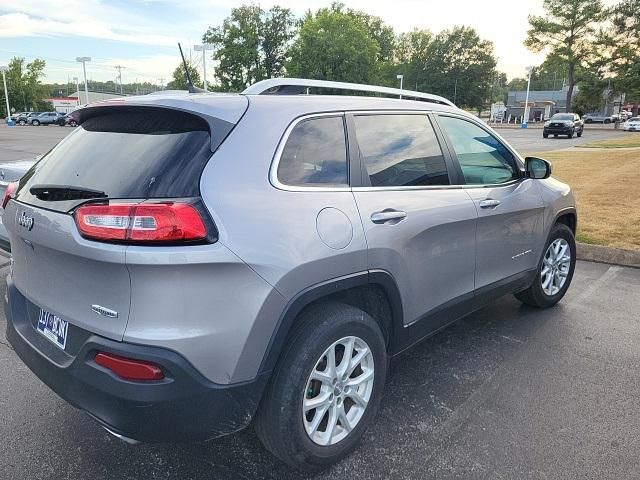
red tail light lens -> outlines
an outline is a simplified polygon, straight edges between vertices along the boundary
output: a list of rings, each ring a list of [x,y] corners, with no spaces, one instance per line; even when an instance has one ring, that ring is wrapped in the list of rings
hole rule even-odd
[[[78,229],[83,237],[96,240],[128,242],[132,243],[197,241],[207,238],[207,230],[204,222],[198,210],[192,204],[176,202],[144,203],[133,204],[127,203],[99,204],[91,204],[83,206],[77,209],[74,215]]]
[[[100,352],[96,354],[94,361],[99,365],[110,370],[123,379],[134,381],[148,381],[161,380],[165,377],[162,370],[157,364],[147,361],[130,359],[109,353]]]
[[[8,203],[14,196],[16,190],[18,186],[18,182],[16,181],[17,182],[12,182],[8,184],[3,197],[2,204],[2,208],[4,209]]]

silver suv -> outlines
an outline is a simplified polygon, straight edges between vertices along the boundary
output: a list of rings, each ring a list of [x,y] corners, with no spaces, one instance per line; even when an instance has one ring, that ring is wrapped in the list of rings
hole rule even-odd
[[[384,386],[389,358],[501,295],[514,294],[527,305],[550,307],[562,299],[572,279],[575,262],[576,209],[570,187],[549,177],[551,165],[538,157],[524,160],[491,129],[444,98],[410,91],[298,79],[272,79],[254,85],[241,94],[171,94],[129,98],[89,105],[73,113],[81,126],[35,164],[4,196],[5,221],[14,254],[6,298],[7,336],[20,358],[54,391],[98,421],[108,431],[127,441],[164,442],[208,439],[240,430],[252,422],[269,451],[297,468],[316,469],[336,461],[353,449],[376,414]],[[311,89],[368,91],[401,98],[301,94]]]

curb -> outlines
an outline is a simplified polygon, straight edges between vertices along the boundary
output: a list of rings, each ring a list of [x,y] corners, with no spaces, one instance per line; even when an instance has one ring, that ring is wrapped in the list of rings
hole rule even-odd
[[[625,266],[629,267],[640,268],[640,251],[635,251],[597,245],[586,244],[577,242],[577,259],[582,260],[609,264]]]

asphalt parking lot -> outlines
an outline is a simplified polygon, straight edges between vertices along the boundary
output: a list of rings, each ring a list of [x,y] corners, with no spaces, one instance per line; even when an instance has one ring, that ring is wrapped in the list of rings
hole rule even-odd
[[[591,478],[636,479],[640,470],[640,376],[640,270],[579,261],[571,290],[557,307],[543,311],[527,308],[509,296],[461,321],[393,361],[380,415],[365,437],[361,448],[341,463],[314,477],[320,479],[349,478],[484,478],[488,479]],[[251,430],[203,444],[129,446],[110,436],[86,416],[57,397],[20,362],[4,338],[5,318],[0,312],[0,439],[0,479],[217,479],[253,478],[293,479],[306,478],[290,470],[265,451]],[[0,127],[0,161],[13,161],[43,153],[74,129],[58,127]],[[500,133],[521,152],[552,150],[625,133],[602,130],[586,131],[583,139],[542,139],[541,129],[500,129]],[[5,278],[9,260],[0,256],[0,278]],[[4,295],[4,282],[0,281],[0,295]]]
[[[392,361],[382,408],[375,424],[366,434],[361,448],[341,463],[314,478],[418,479],[439,478],[530,479],[636,479],[640,470],[640,378],[637,373],[640,366],[640,270],[579,261],[573,283],[563,302],[546,311],[525,307],[509,296],[466,318]],[[111,437],[85,415],[58,398],[24,366],[0,336],[0,436],[4,445],[0,452],[0,478],[5,479],[256,479],[299,479],[305,477],[288,469],[264,450],[251,429],[229,437],[194,445],[127,445]],[[5,317],[0,315],[0,332],[5,330]]]

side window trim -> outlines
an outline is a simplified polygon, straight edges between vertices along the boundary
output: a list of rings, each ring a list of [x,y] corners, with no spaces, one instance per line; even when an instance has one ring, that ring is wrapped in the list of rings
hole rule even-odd
[[[493,188],[509,186],[521,181],[525,178],[523,174],[523,170],[517,160],[518,156],[509,146],[504,143],[483,125],[465,116],[447,112],[438,112],[434,117],[435,122],[444,138],[450,154],[456,166],[456,170],[459,171],[459,185],[469,188]],[[454,148],[448,136],[438,121],[438,117],[449,117],[454,118],[468,122],[478,127],[493,137],[496,141],[500,143],[504,149],[511,153],[512,157],[511,165],[519,175],[518,178],[503,183],[493,184],[467,184],[463,174],[461,166]]]
[[[448,145],[445,142],[445,138],[436,122],[432,111],[424,110],[370,110],[345,111],[350,158],[351,187],[355,190],[365,191],[402,190],[424,190],[447,189],[460,189],[462,185],[454,183],[462,172],[458,173]],[[394,186],[372,186],[356,137],[354,119],[355,115],[421,115],[426,117],[433,129],[442,153],[451,185]]]
[[[285,130],[278,144],[272,160],[269,172],[269,180],[272,186],[280,190],[289,191],[333,191],[335,192],[352,190],[349,184],[351,173],[350,151],[349,138],[346,124],[344,111],[335,111],[333,112],[327,112],[307,114],[294,118]],[[317,118],[325,118],[327,117],[338,117],[342,119],[345,138],[345,154],[347,162],[347,185],[341,186],[326,186],[316,185],[312,186],[296,185],[291,185],[281,182],[278,177],[278,167],[285,147],[291,133],[298,124],[304,121]]]

